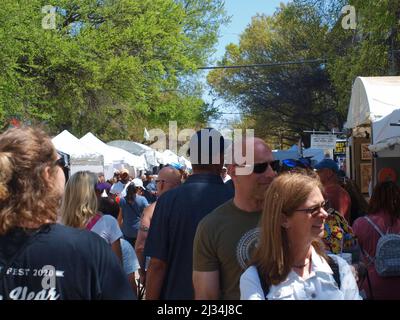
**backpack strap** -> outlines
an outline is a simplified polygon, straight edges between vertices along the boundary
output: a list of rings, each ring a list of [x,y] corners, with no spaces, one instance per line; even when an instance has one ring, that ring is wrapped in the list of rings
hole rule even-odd
[[[338,286],[339,290],[341,286],[341,281],[339,267],[338,263],[333,258],[329,257],[328,258],[328,263],[333,272],[333,277]],[[267,300],[267,296],[269,292],[269,287],[267,287],[265,279],[258,266],[256,266],[260,282],[264,295],[265,300]]]
[[[99,213],[95,213],[97,214],[91,218],[88,223],[86,227],[86,229],[90,231],[102,216],[103,215]]]
[[[339,269],[339,265],[338,265],[337,261],[330,257],[327,258],[329,258],[327,262],[328,262],[329,265],[333,272],[333,277],[338,286],[339,290],[341,286],[341,281]]]
[[[256,266],[258,275],[259,277],[260,282],[264,295],[265,300],[267,300],[267,296],[269,292],[269,287],[267,287],[266,283],[265,278],[261,272],[261,271],[258,266]]]
[[[364,217],[368,222],[369,224],[373,226],[376,231],[381,235],[379,236],[383,236],[384,235],[382,231],[379,228],[368,216],[364,216]]]

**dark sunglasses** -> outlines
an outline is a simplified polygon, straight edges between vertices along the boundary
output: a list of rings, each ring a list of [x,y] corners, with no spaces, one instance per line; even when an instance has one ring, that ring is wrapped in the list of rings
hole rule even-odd
[[[68,165],[65,160],[64,157],[62,157],[58,158],[55,162],[55,165],[60,167],[61,169],[68,168]]]
[[[296,212],[298,211],[308,213],[306,214],[311,214],[312,217],[314,217],[318,215],[321,211],[321,209],[323,209],[329,214],[330,214],[332,210],[328,201],[323,201],[321,204],[313,207],[302,209],[293,210]]]
[[[280,162],[279,160],[275,160],[270,162],[260,163],[254,164],[253,172],[257,174],[260,174],[265,172],[269,166],[271,167],[273,171],[278,171],[280,167]]]

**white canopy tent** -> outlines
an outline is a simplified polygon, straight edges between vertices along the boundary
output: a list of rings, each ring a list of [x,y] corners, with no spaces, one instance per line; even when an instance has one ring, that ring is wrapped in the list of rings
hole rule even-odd
[[[369,147],[371,151],[378,152],[400,143],[400,128],[396,126],[391,125],[391,123],[399,123],[400,117],[400,77],[358,77],[354,82],[347,120],[345,127],[354,129],[359,126],[366,125],[371,125],[372,129],[372,145]]]
[[[150,147],[140,143],[127,140],[113,140],[115,141],[108,142],[107,145],[117,147],[122,149],[134,155],[141,157],[146,161],[147,165],[146,169],[151,169],[152,167],[157,166],[161,163],[159,159],[163,159],[162,154],[155,150]]]
[[[120,169],[124,167],[132,170],[129,171],[142,170],[146,168],[146,164],[145,160],[141,157],[134,155],[122,149],[108,145],[89,132],[79,140],[84,144],[89,147],[93,148],[104,156],[104,160],[105,172],[106,178],[111,178],[115,169]],[[135,172],[131,172],[132,175]]]
[[[192,169],[192,166],[190,161],[183,156],[179,156],[179,163],[183,165],[188,169]]]
[[[397,124],[400,119],[400,77],[358,77],[353,84],[352,93],[347,120],[345,127],[353,129],[351,149],[352,160],[348,159],[348,173],[353,178],[357,179],[362,192],[366,193],[367,189],[374,186],[378,179],[381,169],[388,168],[399,168],[398,163],[398,157],[400,157],[400,127],[392,126],[391,123]],[[368,148],[376,153],[371,162],[362,152],[356,150],[366,143],[370,144]],[[371,141],[367,140],[369,132],[365,129],[371,130]]]
[[[357,77],[353,85],[352,94],[345,128],[354,128],[361,125],[373,123],[392,113],[394,110],[400,108],[400,77]]]
[[[373,145],[370,146],[369,149],[374,152],[380,152],[387,149],[394,149],[394,145],[395,146],[400,144],[400,100],[399,103],[399,109],[393,111],[393,112],[379,120],[373,123]]]
[[[87,170],[95,173],[99,173],[104,171],[104,157],[91,148],[85,145],[76,137],[66,130],[65,130],[52,139],[52,141],[56,149],[70,156],[70,173],[71,175],[78,171]]]
[[[179,163],[179,159],[178,155],[171,151],[172,150],[166,149],[162,154],[163,164]]]

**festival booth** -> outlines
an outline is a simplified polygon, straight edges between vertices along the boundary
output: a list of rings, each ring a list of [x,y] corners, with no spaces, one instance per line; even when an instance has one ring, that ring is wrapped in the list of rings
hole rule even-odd
[[[147,165],[145,160],[141,157],[132,154],[122,149],[107,145],[90,132],[83,136],[80,140],[83,144],[96,150],[96,151],[104,156],[104,174],[106,179],[112,178],[115,170],[120,170],[124,168],[128,169],[131,176],[136,177],[140,170],[144,170]]]
[[[87,170],[97,174],[104,172],[104,157],[91,148],[85,145],[76,137],[66,130],[65,130],[51,140],[57,150],[65,154],[69,155],[70,176],[79,171],[83,171]]]
[[[398,144],[400,143],[400,127],[396,126],[399,122],[400,118],[400,114],[398,109],[400,109],[400,77],[357,77],[353,85],[347,120],[345,127],[352,130],[347,151],[347,173],[349,177],[355,180],[363,193],[371,192],[371,188],[379,181],[384,180],[391,176],[395,176],[395,180],[398,181],[398,174],[400,174],[400,148]]]
[[[369,146],[369,150],[373,153],[375,162],[375,174],[376,182],[387,180],[389,178],[398,183],[400,183],[400,111],[400,98],[398,101],[398,108],[388,115],[377,121],[372,124],[373,140],[373,144]],[[399,84],[399,91],[400,89],[400,82]]]
[[[163,157],[160,153],[150,147],[140,143],[127,140],[113,140],[115,141],[108,142],[107,145],[120,148],[126,151],[143,159],[146,163],[146,168],[144,169],[150,170],[154,167],[156,167],[160,164],[159,159]]]

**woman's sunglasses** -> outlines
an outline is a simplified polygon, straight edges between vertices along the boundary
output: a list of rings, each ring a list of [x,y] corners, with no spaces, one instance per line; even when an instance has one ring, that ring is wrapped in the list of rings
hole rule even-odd
[[[332,210],[329,201],[324,201],[320,204],[310,208],[300,209],[294,210],[295,212],[299,211],[300,212],[304,212],[311,215],[313,217],[317,216],[321,211],[321,209],[323,209],[329,214],[331,214]]]

